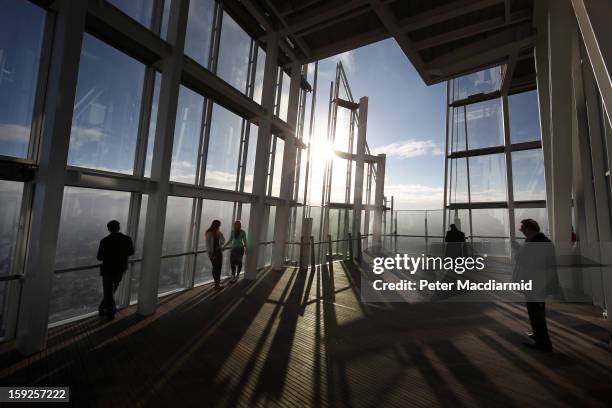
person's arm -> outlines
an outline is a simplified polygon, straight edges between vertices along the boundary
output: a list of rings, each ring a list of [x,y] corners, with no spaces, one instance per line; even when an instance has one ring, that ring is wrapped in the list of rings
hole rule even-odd
[[[225,238],[222,232],[219,231],[219,245],[221,248],[222,251],[224,248],[225,242]]]
[[[227,242],[222,248],[224,250],[230,247],[230,246],[234,240],[234,236],[233,232],[230,236],[230,238]]]
[[[105,241],[101,240],[99,246],[97,254],[97,257],[96,257],[98,261],[103,261],[104,255],[104,251],[103,246],[104,248],[103,242]]]

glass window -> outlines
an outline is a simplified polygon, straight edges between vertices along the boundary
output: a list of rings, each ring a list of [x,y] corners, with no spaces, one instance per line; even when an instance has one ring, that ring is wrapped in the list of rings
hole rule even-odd
[[[532,91],[515,94],[508,97],[508,110],[510,135],[511,143],[518,143],[541,140],[539,116],[539,109],[537,91]]]
[[[509,226],[508,209],[471,209],[472,219],[473,236],[496,237],[509,237]]]
[[[452,116],[451,119],[450,140],[451,138],[450,146],[451,144],[450,152],[466,151],[465,126],[465,107],[464,107],[450,108],[449,112]]]
[[[425,235],[425,211],[421,211],[417,210],[414,211],[410,210],[404,211],[396,211],[395,215],[397,222],[397,233],[401,235]]]
[[[140,212],[139,216],[137,234],[136,239],[134,243],[135,247],[135,252],[134,259],[138,259],[142,257],[146,220],[148,200],[148,195],[143,194],[141,200]]]
[[[140,63],[90,35],[85,34],[83,41],[70,140],[68,164],[122,173],[132,173],[134,162],[145,67]]]
[[[273,167],[273,174],[270,175],[271,179],[271,196],[276,197],[280,197],[280,191],[282,176],[282,167],[284,148],[284,140],[280,139],[279,137],[275,136],[276,143]]]
[[[0,155],[19,157],[23,158],[27,157],[34,106],[41,49],[42,35],[45,19],[45,11],[30,2],[19,0],[6,0],[1,3],[0,24]]]
[[[504,144],[501,99],[495,99],[468,105],[466,109],[467,123],[468,149],[474,149],[505,145]]]
[[[251,40],[247,33],[226,13],[223,14],[217,72],[218,76],[242,92],[246,92],[247,75]]]
[[[161,38],[167,41],[168,30],[169,16],[170,12],[170,8],[172,0],[163,0],[163,8],[161,26],[160,34]]]
[[[448,215],[447,213],[448,219],[448,224],[455,224],[457,228],[466,234],[466,237],[471,235],[470,223],[469,216],[469,210],[465,209],[455,209],[453,210],[449,210]],[[447,224],[447,230],[449,227]]]
[[[546,193],[543,158],[541,149],[528,150],[512,152],[512,167],[514,191],[514,200],[518,201],[525,200],[545,200]]]
[[[258,126],[251,123],[250,126],[248,146],[246,162],[245,171],[244,191],[250,193],[252,192],[255,163],[257,143],[258,131]]]
[[[253,100],[260,104],[261,104],[262,91],[264,76],[266,56],[266,52],[260,47],[258,47],[257,62],[255,75]]]
[[[221,223],[221,231],[226,239],[229,240],[231,230],[233,227],[233,218],[235,203],[231,202],[204,199],[202,204],[201,217],[198,245],[198,251],[206,250],[206,231],[211,225],[213,220],[218,219]],[[207,253],[202,253],[197,256],[195,279],[196,284],[212,280],[212,267]],[[225,250],[222,271],[222,276],[228,274],[229,270],[229,252]],[[243,229],[247,231],[248,225],[243,224]]]
[[[181,86],[178,99],[177,114],[174,133],[173,151],[171,169],[170,180],[185,183],[195,183],[196,177],[197,162],[199,154],[198,150],[199,146],[204,102],[204,97],[186,87]]]
[[[503,201],[507,200],[506,182],[505,165],[505,159],[503,154],[496,154],[492,155],[477,156],[469,158],[470,184],[471,202]]]
[[[86,269],[54,274],[51,293],[49,316],[49,322],[52,323],[93,312],[97,311],[102,297],[102,283],[98,267]]]
[[[330,202],[344,203],[347,202],[346,194],[348,179],[348,174],[349,166],[352,173],[352,177],[351,180],[354,180],[355,163],[352,161],[334,156],[333,161],[333,173],[331,187]],[[348,202],[352,202],[352,185],[351,188],[351,193],[349,196]]]
[[[184,53],[205,67],[208,67],[209,54],[213,22],[214,8],[215,4],[214,0],[191,0],[189,6]]]
[[[151,173],[151,168],[153,151],[155,138],[156,128],[156,123],[158,111],[159,101],[159,97],[161,85],[161,74],[157,73],[156,72],[154,80],[154,91],[152,100],[150,122],[148,133],[147,146],[147,151],[145,161],[144,177],[150,177]]]
[[[213,108],[205,178],[205,185],[209,187],[213,187],[230,190],[236,190],[236,183],[238,171],[240,142],[243,123],[243,118],[220,106],[215,104]]]
[[[290,77],[281,69],[283,81],[282,82],[281,96],[279,112],[279,117],[285,121],[287,120],[288,108],[289,101],[290,81]]]
[[[449,203],[464,203],[469,201],[467,181],[467,166],[466,158],[459,158],[457,159],[451,159],[450,164],[450,177],[449,188],[450,186],[449,199]]]
[[[21,273],[22,271],[14,268],[15,254],[15,249],[19,227],[19,220],[20,216],[23,191],[23,183],[3,180],[0,180],[0,201],[2,204],[2,210],[0,213],[0,276],[4,276],[13,273]]]
[[[193,199],[188,197],[183,197],[169,196],[167,204],[163,243],[162,254],[164,255],[177,254],[187,252],[189,248],[191,225],[191,219]]]
[[[193,255],[184,255],[180,256],[161,259],[159,283],[158,288],[158,294],[163,294],[174,290],[186,288],[185,277],[185,272]]]
[[[452,101],[464,99],[472,95],[483,93],[489,93],[500,89],[502,77],[501,74],[501,67],[498,66],[481,71],[458,78],[452,81],[452,92],[451,97]]]
[[[150,27],[153,8],[154,0],[106,0],[110,3],[114,5],[129,16],[143,25],[147,27]]]
[[[125,232],[127,225],[130,197],[130,192],[111,191],[74,187],[65,187],[64,192],[58,237],[58,241],[55,259],[55,269],[60,269],[94,265],[98,263],[96,256],[100,240],[106,236],[108,232],[106,224],[113,219],[119,221],[121,225],[121,230]]]

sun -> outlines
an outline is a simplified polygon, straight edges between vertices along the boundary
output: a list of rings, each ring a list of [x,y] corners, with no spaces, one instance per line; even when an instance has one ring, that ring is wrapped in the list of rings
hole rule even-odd
[[[324,137],[315,137],[311,143],[311,160],[320,161],[326,161],[334,157],[334,146]]]

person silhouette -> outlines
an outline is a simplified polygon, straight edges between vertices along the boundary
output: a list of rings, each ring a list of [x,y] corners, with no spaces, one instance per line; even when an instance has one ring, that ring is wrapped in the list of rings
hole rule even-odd
[[[128,258],[135,253],[132,240],[129,236],[125,235],[120,232],[120,224],[117,220],[112,220],[106,224],[110,234],[101,240],[99,246],[97,254],[97,260],[101,261],[100,272],[102,278],[103,294],[103,298],[99,306],[99,315],[108,317],[113,320],[116,312],[116,307],[114,299],[114,293],[118,287],[128,266]]]
[[[218,220],[213,220],[211,226],[207,229],[205,234],[207,251],[212,265],[212,273],[215,284],[215,289],[221,289],[220,282],[223,259],[222,250],[225,243],[225,239],[220,229],[222,223]]]
[[[450,224],[449,229],[446,234],[445,239],[446,247],[446,251],[445,256],[454,258],[462,256],[464,251],[464,246],[466,239],[464,233],[457,228],[455,224]]]
[[[242,269],[242,260],[247,248],[247,240],[245,231],[241,227],[241,221],[237,220],[234,224],[234,229],[233,229],[229,240],[225,247],[231,249],[230,256],[230,265],[232,277],[232,280],[236,280],[239,276]]]
[[[513,274],[513,282],[532,280],[532,291],[525,293],[527,311],[533,332],[526,334],[532,341],[522,343],[527,347],[540,351],[547,352],[552,352],[552,343],[549,336],[546,319],[545,302],[546,297],[550,295],[557,295],[559,291],[559,284],[555,266],[555,250],[554,245],[548,237],[540,231],[540,225],[534,219],[523,219],[519,229],[525,237],[525,242],[517,256],[516,263]]]

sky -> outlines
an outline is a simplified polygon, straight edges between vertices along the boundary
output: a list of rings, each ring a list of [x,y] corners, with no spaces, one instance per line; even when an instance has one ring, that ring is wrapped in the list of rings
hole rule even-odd
[[[358,101],[361,96],[369,97],[367,141],[374,154],[383,153],[387,154],[386,168],[385,193],[388,197],[393,196],[397,209],[441,209],[443,205],[445,122],[446,83],[426,86],[408,59],[393,39],[389,39],[338,55],[319,62],[316,132],[325,132],[326,126],[330,82],[334,80],[336,62],[342,61],[354,99]]]

